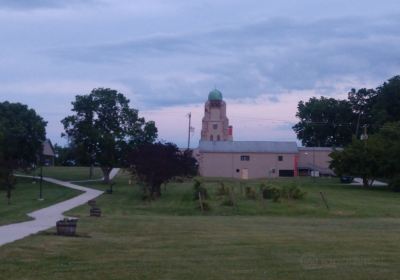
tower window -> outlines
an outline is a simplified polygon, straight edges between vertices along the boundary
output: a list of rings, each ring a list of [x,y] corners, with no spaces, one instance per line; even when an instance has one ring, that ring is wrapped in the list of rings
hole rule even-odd
[[[218,124],[213,124],[213,128],[214,130],[218,129]]]
[[[279,155],[281,156],[278,156],[278,161],[283,161],[283,156]]]
[[[250,161],[250,156],[246,155],[242,155],[240,159],[242,161]]]

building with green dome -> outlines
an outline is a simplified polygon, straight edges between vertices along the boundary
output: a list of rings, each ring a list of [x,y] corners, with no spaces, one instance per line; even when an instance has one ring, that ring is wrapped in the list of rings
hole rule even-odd
[[[206,141],[233,141],[232,126],[229,125],[229,121],[226,115],[226,104],[223,100],[222,92],[215,88],[215,89],[209,92],[208,99],[205,105],[205,109],[204,116],[202,122],[201,140]]]
[[[333,173],[329,167],[331,148],[301,147],[297,147],[297,143],[293,141],[233,141],[233,129],[227,117],[226,105],[221,92],[216,88],[209,92],[207,101],[204,108],[204,116],[202,120],[201,138],[196,157],[199,163],[199,171],[202,176],[209,177],[222,177],[242,179],[250,179],[280,177],[297,176],[300,174],[317,174],[332,175]]]
[[[208,96],[208,100],[211,101],[222,101],[223,99],[222,93],[217,89],[215,89],[211,91],[210,92]]]

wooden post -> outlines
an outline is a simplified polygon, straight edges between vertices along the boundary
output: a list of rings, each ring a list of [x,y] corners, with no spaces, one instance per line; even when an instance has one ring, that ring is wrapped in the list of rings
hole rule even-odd
[[[202,199],[201,192],[199,192],[199,200],[201,211],[204,212],[203,204]]]
[[[324,192],[320,192],[320,197],[321,195],[322,201],[323,201],[325,205],[328,210],[330,209],[326,199],[325,198],[324,194],[322,193]]]

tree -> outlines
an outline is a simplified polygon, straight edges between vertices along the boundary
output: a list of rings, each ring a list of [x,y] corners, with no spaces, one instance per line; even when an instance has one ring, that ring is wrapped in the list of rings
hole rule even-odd
[[[174,177],[179,176],[192,176],[197,174],[197,161],[192,156],[191,151],[186,151],[182,153],[175,144],[158,142],[156,143],[147,143],[137,146],[129,155],[130,171],[137,179],[141,183],[145,186],[145,190],[149,193],[150,198],[155,198],[161,196],[161,185],[167,182]]]
[[[316,146],[327,147],[336,146],[341,147],[351,142],[352,136],[354,129],[354,114],[351,105],[348,101],[322,97],[320,99],[313,97],[307,102],[300,101],[298,105],[298,111],[296,115],[301,121],[292,127],[297,135],[297,138],[301,140],[304,146]]]
[[[104,182],[108,183],[110,171],[114,167],[123,165],[129,147],[135,146],[143,143],[154,142],[157,137],[157,129],[154,122],[150,121],[146,123],[145,119],[138,116],[138,110],[129,108],[129,101],[123,94],[108,88],[98,88],[92,90],[90,94],[84,95],[77,95],[75,101],[72,102],[74,115],[68,116],[61,121],[64,126],[66,136],[73,140],[78,155],[77,160],[81,163],[100,166],[104,176]]]
[[[384,147],[383,143],[376,138],[369,139],[365,142],[354,138],[352,143],[343,150],[336,150],[329,155],[332,159],[330,166],[338,176],[347,175],[358,176],[362,178],[363,184],[366,187],[371,187],[375,179],[382,176],[384,171],[382,165],[384,157],[383,154]]]
[[[382,127],[385,123],[394,122],[400,121],[400,76],[394,76],[382,85],[377,88],[377,92],[372,109],[373,117],[374,120],[373,127],[376,130]]]
[[[55,165],[58,166],[75,166],[76,164],[76,157],[77,157],[73,146],[69,145],[65,146],[64,147],[57,144],[54,145],[55,155]]]
[[[383,169],[383,177],[391,179],[400,175],[400,122],[394,122],[392,123],[386,123],[374,137],[376,137],[382,142],[384,147],[383,152],[383,160],[381,164],[381,168]]]
[[[25,105],[18,103],[4,102],[0,104],[0,184],[6,187],[8,200],[11,196],[11,190],[15,182],[13,175],[14,170],[18,168],[27,168],[37,163],[39,157],[42,153],[42,145],[45,139],[45,128],[47,123],[32,109],[30,109]]]
[[[353,112],[357,117],[356,130],[355,135],[358,139],[361,133],[360,128],[365,125],[368,125],[370,129],[370,132],[372,132],[372,124],[374,123],[373,114],[373,107],[376,101],[377,92],[373,89],[368,89],[364,88],[357,90],[353,88],[348,94],[348,101],[350,102]]]

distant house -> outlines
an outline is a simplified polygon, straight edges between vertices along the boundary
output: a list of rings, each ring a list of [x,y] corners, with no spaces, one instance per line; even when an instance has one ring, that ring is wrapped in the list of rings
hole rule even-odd
[[[48,139],[46,139],[43,143],[42,161],[44,166],[54,166],[55,160],[55,151],[53,146],[50,140]]]
[[[280,177],[334,175],[329,166],[330,159],[329,154],[334,150],[331,148],[309,147],[310,148],[298,147],[296,142],[274,141],[233,141],[233,127],[229,125],[229,121],[226,115],[226,104],[223,100],[221,92],[216,89],[210,92],[208,99],[205,105],[204,116],[202,122],[202,127],[201,138],[198,149],[193,153],[199,163],[199,169],[200,175],[207,177],[224,177],[246,179]]]

